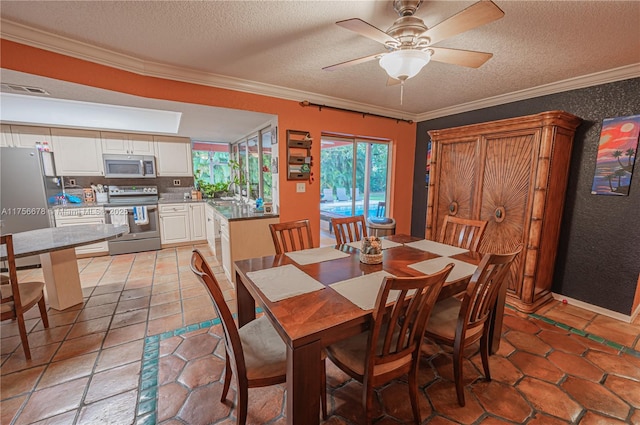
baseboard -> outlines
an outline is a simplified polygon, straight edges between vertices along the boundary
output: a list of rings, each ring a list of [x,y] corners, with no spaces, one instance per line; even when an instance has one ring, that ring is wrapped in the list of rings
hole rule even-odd
[[[554,293],[552,293],[553,298],[558,301],[562,301],[566,300],[568,304],[574,305],[580,308],[615,319],[627,323],[631,323],[634,317],[640,313],[640,308],[632,315],[627,315],[607,309],[565,296],[565,295]]]
[[[640,314],[640,304],[632,314],[630,318],[632,322],[636,320],[636,319]]]

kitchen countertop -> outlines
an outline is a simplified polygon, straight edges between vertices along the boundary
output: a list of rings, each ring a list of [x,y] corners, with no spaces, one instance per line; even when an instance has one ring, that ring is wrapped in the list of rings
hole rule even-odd
[[[57,250],[71,248],[88,244],[93,242],[113,239],[128,232],[128,226],[117,226],[110,224],[86,224],[82,225],[46,228],[14,233],[14,249],[16,258],[32,255],[41,254]],[[4,246],[0,250],[0,259],[6,258],[6,250]]]
[[[253,206],[246,204],[240,204],[234,201],[228,201],[206,200],[207,204],[213,207],[219,215],[229,221],[250,220],[259,219],[278,218],[279,214],[265,214],[261,212],[257,212],[253,211]]]
[[[106,203],[89,202],[75,203],[70,203],[70,202],[64,205],[50,205],[49,208],[54,210],[58,209],[71,208],[100,208],[105,207]]]
[[[174,198],[161,198],[158,200],[158,204],[172,204],[193,203],[203,203],[207,201],[205,200],[186,199]]]

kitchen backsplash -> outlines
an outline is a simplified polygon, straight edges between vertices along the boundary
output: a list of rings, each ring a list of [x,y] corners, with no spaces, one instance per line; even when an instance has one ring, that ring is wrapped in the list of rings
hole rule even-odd
[[[159,177],[151,179],[108,179],[103,177],[89,176],[70,177],[64,176],[65,190],[72,189],[90,188],[92,184],[96,185],[100,184],[105,185],[130,186],[141,185],[157,185],[159,193],[166,192],[172,192],[177,191],[182,192],[190,190],[194,185],[194,178],[181,176],[179,177]],[[75,180],[76,186],[70,185],[70,180]],[[174,180],[179,180],[181,185],[174,185]]]

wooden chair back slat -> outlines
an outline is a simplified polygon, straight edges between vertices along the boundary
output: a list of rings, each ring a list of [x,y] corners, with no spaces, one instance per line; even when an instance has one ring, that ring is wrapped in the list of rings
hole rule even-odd
[[[282,254],[288,252],[306,249],[313,248],[313,242],[309,219],[295,221],[271,224],[269,225],[275,249],[277,254]]]
[[[333,227],[337,245],[358,241],[367,236],[366,222],[363,215],[354,216],[341,218],[332,218],[331,222]]]
[[[246,367],[239,333],[231,312],[225,300],[219,284],[209,265],[200,251],[194,248],[192,255],[191,262],[191,269],[201,282],[207,289],[213,302],[214,308],[221,321],[225,337],[224,340],[228,355],[238,379],[246,376]]]
[[[444,219],[439,238],[439,242],[474,251],[476,252],[487,225],[487,221],[479,220],[464,219],[453,216],[447,215]]]

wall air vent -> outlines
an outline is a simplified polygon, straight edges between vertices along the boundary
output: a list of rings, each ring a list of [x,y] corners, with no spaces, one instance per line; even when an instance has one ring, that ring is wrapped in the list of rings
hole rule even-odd
[[[41,88],[37,87],[19,85],[17,84],[3,83],[1,84],[3,91],[9,92],[22,93],[42,95],[51,95],[47,91]]]

